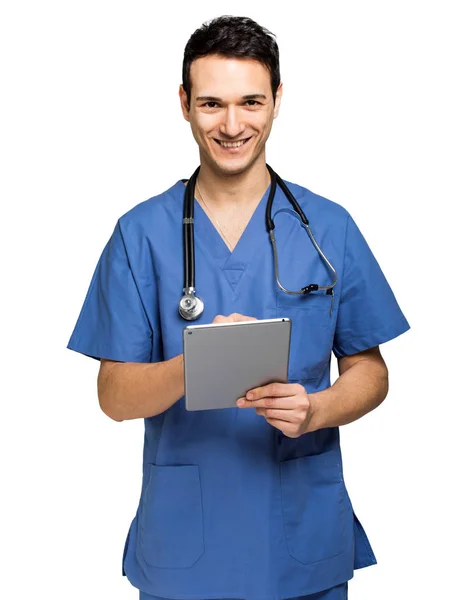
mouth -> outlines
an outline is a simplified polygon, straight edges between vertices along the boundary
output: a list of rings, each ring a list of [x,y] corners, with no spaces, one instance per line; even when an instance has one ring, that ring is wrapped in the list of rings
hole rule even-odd
[[[240,151],[248,142],[251,138],[251,137],[243,139],[232,142],[228,142],[214,138],[214,140],[223,151],[232,153],[236,153]]]

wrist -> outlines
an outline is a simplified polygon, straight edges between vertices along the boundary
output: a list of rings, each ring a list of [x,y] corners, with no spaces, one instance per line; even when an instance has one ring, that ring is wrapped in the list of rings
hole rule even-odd
[[[314,431],[328,427],[327,410],[326,411],[327,403],[327,397],[330,393],[330,388],[319,392],[314,392],[307,395],[311,406],[311,416],[307,430],[308,431]]]

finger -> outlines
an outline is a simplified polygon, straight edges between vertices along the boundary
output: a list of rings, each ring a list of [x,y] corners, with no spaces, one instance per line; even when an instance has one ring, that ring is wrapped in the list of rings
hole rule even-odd
[[[288,424],[288,422],[276,419],[268,418],[267,421],[270,425],[278,429],[287,437],[291,438],[295,438],[300,437],[296,426],[292,424]]]
[[[292,410],[298,408],[298,404],[294,397],[267,397],[259,400],[254,400],[254,401],[243,398],[238,399],[237,406],[241,408],[271,408],[287,410]]]
[[[257,319],[253,317],[248,316],[237,313],[233,313],[227,316],[218,315],[214,318],[213,323],[227,323],[232,322],[253,321],[257,321]]]
[[[214,318],[213,322],[214,324],[217,323],[223,323],[228,321],[228,319],[222,315],[218,315]]]
[[[231,318],[233,322],[252,321],[256,321],[257,319],[253,317],[248,316],[237,313],[233,313],[228,317]]]
[[[247,392],[246,397],[249,400],[258,400],[267,397],[286,397],[295,396],[300,393],[305,392],[305,389],[299,384],[272,383],[267,385],[252,389]]]
[[[268,420],[278,420],[291,423],[299,423],[300,419],[296,415],[295,411],[288,410],[268,409],[262,408],[258,408],[254,411],[259,415],[264,416]]]

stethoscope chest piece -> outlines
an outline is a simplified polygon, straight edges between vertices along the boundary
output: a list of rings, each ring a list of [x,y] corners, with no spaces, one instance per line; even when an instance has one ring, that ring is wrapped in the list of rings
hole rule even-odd
[[[179,302],[179,313],[183,319],[191,321],[196,320],[203,312],[204,308],[204,304],[202,300],[195,295],[195,288],[184,288],[184,294]]]

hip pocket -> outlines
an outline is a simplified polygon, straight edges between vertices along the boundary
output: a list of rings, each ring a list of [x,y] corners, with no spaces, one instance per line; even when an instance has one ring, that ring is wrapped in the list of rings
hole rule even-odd
[[[204,554],[202,495],[198,465],[164,466],[151,465],[150,478],[144,494],[140,523],[140,540],[143,557],[148,565],[163,568],[186,568],[191,566]]]
[[[323,454],[313,455],[281,462],[280,467],[283,516],[285,535],[289,554],[300,563],[308,564],[328,559],[344,552],[347,541],[347,525],[345,501],[345,488],[342,477],[341,464],[338,451],[330,451]]]

